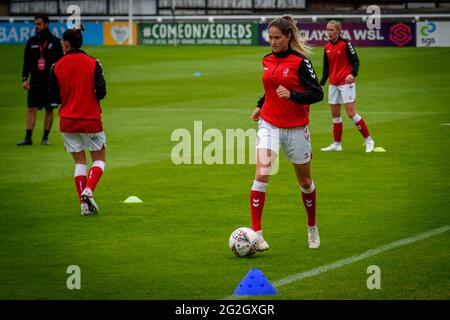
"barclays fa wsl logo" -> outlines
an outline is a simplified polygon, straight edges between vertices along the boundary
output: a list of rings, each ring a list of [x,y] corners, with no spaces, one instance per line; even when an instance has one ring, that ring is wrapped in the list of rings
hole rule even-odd
[[[412,40],[412,32],[411,27],[403,23],[398,23],[390,27],[390,29],[389,40],[398,46],[403,46]]]

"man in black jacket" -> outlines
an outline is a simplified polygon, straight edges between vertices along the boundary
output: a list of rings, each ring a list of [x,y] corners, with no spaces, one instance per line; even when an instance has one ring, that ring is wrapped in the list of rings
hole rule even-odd
[[[36,35],[31,37],[26,44],[24,55],[24,61],[22,75],[22,87],[28,91],[28,108],[26,130],[26,135],[24,140],[19,142],[16,146],[21,146],[32,145],[32,132],[35,125],[37,110],[45,109],[44,132],[41,145],[49,145],[48,137],[53,119],[53,109],[58,105],[48,105],[48,83],[51,66],[63,56],[63,52],[60,39],[50,33],[49,26],[49,18],[45,15],[39,15],[35,17],[35,23]]]

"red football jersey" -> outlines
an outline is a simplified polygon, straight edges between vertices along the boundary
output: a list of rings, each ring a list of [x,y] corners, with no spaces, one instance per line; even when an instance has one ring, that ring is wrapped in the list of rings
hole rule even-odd
[[[356,77],[358,73],[359,65],[359,60],[354,47],[351,42],[339,37],[337,41],[333,43],[330,41],[325,45],[324,50],[323,75],[320,84],[324,86],[329,76],[329,83],[333,85],[341,85],[345,84],[345,78],[350,74]]]
[[[52,77],[50,86],[53,91],[53,95],[58,95],[61,105],[59,111],[61,132],[69,132],[92,133],[103,131],[101,119],[101,110],[99,100],[105,96],[106,92],[106,87],[101,66],[98,60],[87,55],[82,50],[71,50],[53,66],[51,76]],[[58,99],[56,97],[53,101]]]
[[[282,128],[290,128],[307,125],[309,122],[309,110],[310,104],[323,100],[323,93],[310,60],[295,51],[289,49],[281,53],[273,53],[265,56],[262,61],[263,67],[263,83],[265,92],[265,96],[259,101],[258,106],[262,107],[261,118],[273,125]],[[281,85],[288,89],[291,93],[290,99],[284,99],[277,96],[276,89]]]

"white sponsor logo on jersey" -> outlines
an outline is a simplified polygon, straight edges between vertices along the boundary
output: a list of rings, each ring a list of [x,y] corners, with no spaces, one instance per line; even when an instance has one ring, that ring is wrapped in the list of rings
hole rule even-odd
[[[311,76],[311,77],[315,79],[316,77],[316,76],[311,63],[308,59],[304,59],[306,65]]]
[[[348,42],[348,46],[350,50],[350,51],[352,54],[353,56],[355,53],[355,51],[351,43],[352,42]]]

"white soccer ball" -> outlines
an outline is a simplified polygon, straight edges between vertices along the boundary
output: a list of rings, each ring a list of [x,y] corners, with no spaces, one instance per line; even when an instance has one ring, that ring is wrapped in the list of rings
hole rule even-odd
[[[251,256],[251,255],[255,254],[256,250],[256,242],[258,238],[257,233],[253,230],[249,228],[245,227],[240,227],[234,231],[231,235],[229,239],[229,246],[233,253],[235,255],[239,257]]]

